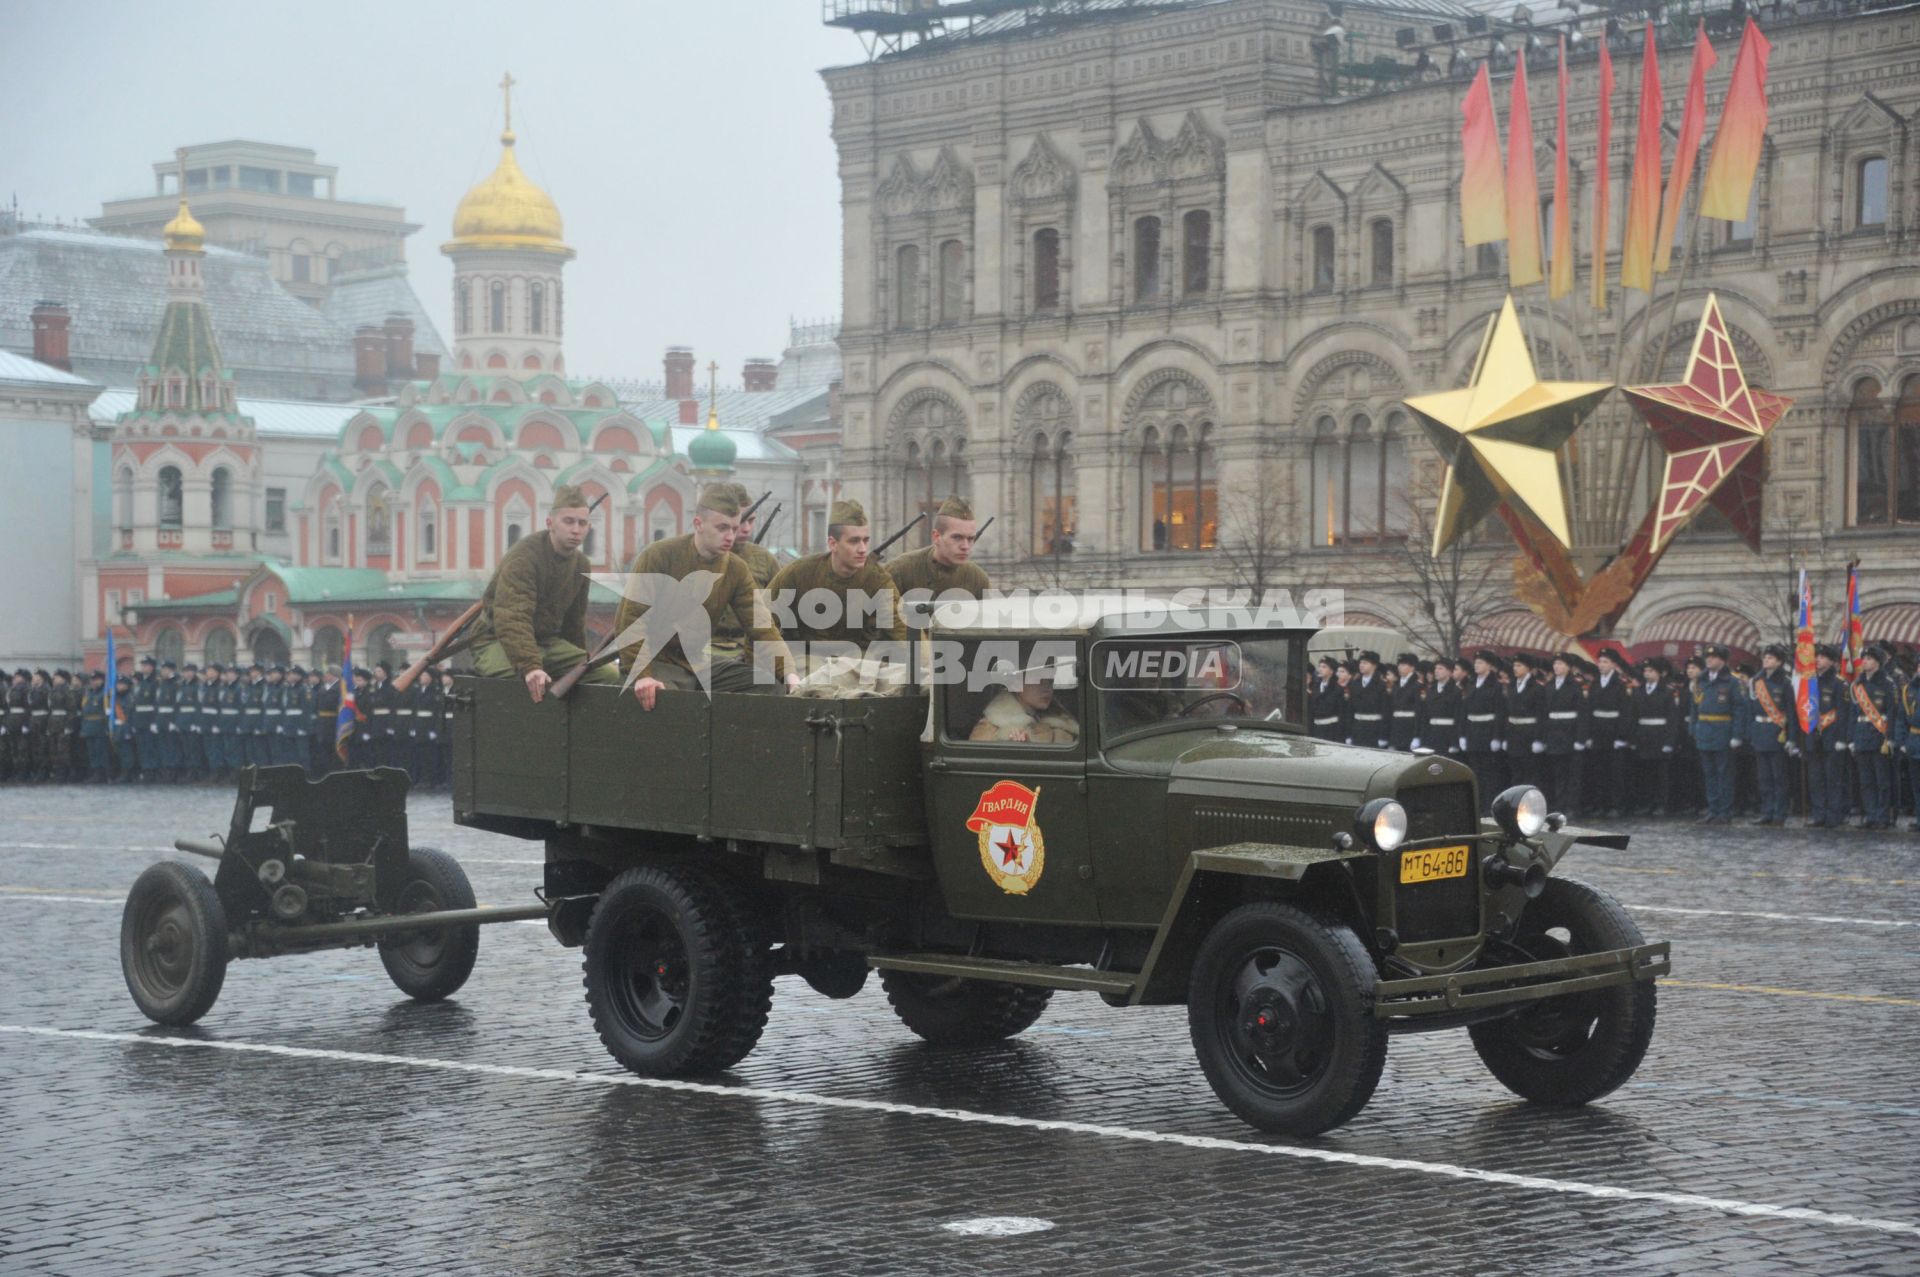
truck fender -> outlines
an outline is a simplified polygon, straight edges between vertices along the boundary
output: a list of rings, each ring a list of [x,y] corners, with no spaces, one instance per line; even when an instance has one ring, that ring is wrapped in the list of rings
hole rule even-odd
[[[1331,867],[1373,854],[1362,850],[1259,842],[1243,842],[1196,850],[1187,857],[1129,1002],[1134,1005],[1179,1003],[1186,998],[1188,969],[1199,944],[1224,909],[1221,893],[1209,889],[1231,879],[1262,879],[1299,884],[1325,873]]]

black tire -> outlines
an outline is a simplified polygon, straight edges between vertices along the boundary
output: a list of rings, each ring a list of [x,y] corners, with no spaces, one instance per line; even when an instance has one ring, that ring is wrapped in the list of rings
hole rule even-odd
[[[771,1005],[772,975],[765,945],[758,941],[724,888],[699,872],[649,864],[622,872],[605,888],[593,912],[583,950],[583,979],[590,1015],[602,1043],[615,1060],[638,1075],[654,1077],[689,1076],[726,1069],[745,1057],[759,1041]]]
[[[128,990],[141,1012],[156,1023],[173,1026],[192,1025],[212,1007],[221,991],[230,955],[227,925],[223,906],[210,880],[198,869],[172,860],[152,864],[135,881],[124,906],[121,936],[121,963]]]
[[[377,943],[382,963],[397,989],[416,1001],[430,1002],[443,1000],[462,988],[476,964],[479,939],[478,924],[463,927],[388,934]],[[447,853],[428,847],[409,848],[408,877],[396,901],[396,912],[407,913],[470,909],[477,905],[470,883],[459,863]]]
[[[1511,1091],[1529,1101],[1562,1107],[1578,1107],[1608,1094],[1630,1078],[1646,1055],[1655,1024],[1656,987],[1650,979],[1546,1000],[1508,1018],[1471,1027],[1470,1036],[1476,1050],[1493,1075]],[[1514,943],[1538,959],[1632,947],[1645,943],[1641,932],[1626,911],[1607,894],[1578,881],[1550,878],[1542,895],[1526,906]]]
[[[1019,1034],[1040,1019],[1053,994],[1053,989],[883,969],[880,981],[893,1010],[908,1029],[935,1046],[966,1046],[986,1044]]]
[[[1378,976],[1368,952],[1349,927],[1323,920],[1288,904],[1266,901],[1239,905],[1213,926],[1196,955],[1190,977],[1188,1011],[1190,1034],[1203,1072],[1221,1102],[1250,1125],[1267,1132],[1299,1136],[1316,1135],[1346,1123],[1364,1107],[1377,1087],[1386,1058],[1387,1032],[1373,1014],[1373,990]]]

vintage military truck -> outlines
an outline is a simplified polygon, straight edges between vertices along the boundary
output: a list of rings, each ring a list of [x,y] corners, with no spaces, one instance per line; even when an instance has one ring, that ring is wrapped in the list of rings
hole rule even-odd
[[[1350,1120],[1372,1096],[1392,1033],[1465,1027],[1494,1076],[1523,1098],[1581,1105],[1623,1084],[1645,1055],[1667,957],[1607,895],[1550,873],[1577,842],[1624,848],[1626,837],[1567,828],[1533,788],[1499,794],[1486,819],[1469,770],[1453,760],[1313,741],[1302,731],[1307,644],[1314,630],[1262,627],[1235,613],[1172,609],[1153,617],[1097,614],[1036,626],[1031,615],[990,608],[936,625],[912,654],[929,686],[925,694],[839,699],[662,691],[652,712],[616,688],[586,685],[536,706],[517,680],[462,679],[457,688],[454,805],[458,823],[545,843],[543,906],[477,911],[456,865],[409,848],[389,773],[346,774],[298,789],[250,777],[225,846],[181,844],[222,858],[217,893],[185,865],[154,866],[129,900],[123,954],[137,999],[153,1018],[186,1023],[206,1008],[141,997],[138,971],[159,991],[191,989],[205,959],[379,942],[398,983],[416,996],[444,996],[466,978],[478,923],[541,915],[562,944],[582,947],[587,1007],[603,1044],[623,1066],[649,1077],[723,1071],[751,1052],[768,1020],[775,975],[794,972],[828,997],[852,997],[873,970],[905,1026],[941,1047],[992,1042],[1033,1025],[1057,990],[1094,992],[1115,1006],[1185,1004],[1199,1064],[1223,1103],[1256,1128],[1303,1136]],[[322,883],[321,892],[278,904],[279,873]]]

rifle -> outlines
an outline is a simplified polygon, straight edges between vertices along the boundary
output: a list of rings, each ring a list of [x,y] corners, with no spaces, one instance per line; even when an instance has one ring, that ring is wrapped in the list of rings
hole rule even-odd
[[[990,517],[983,523],[978,526],[975,537],[976,542],[983,536],[987,530],[997,518],[997,515]]]
[[[472,644],[458,641],[479,617],[485,603],[483,599],[472,604],[425,654],[406,668],[389,686],[397,693],[406,691],[411,685],[428,667],[444,657],[465,649]]]
[[[898,530],[870,552],[870,558],[877,561],[887,549],[902,539],[910,531],[927,518],[927,512],[923,511],[912,520]]]
[[[576,683],[587,673],[617,659],[620,655],[614,645],[620,631],[616,628],[594,649],[587,659],[566,671],[549,685],[547,694],[557,699],[564,698]]]
[[[766,520],[756,532],[752,539],[753,544],[758,545],[763,543],[779,514],[783,509],[783,504],[776,503]]]
[[[753,518],[758,509],[773,495],[770,489],[743,511],[739,517],[739,521],[744,522]]]

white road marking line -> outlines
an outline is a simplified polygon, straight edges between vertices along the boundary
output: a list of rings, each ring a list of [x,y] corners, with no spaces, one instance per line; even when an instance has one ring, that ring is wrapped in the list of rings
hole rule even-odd
[[[1768,912],[1720,910],[1621,902],[1630,910],[1696,916],[1745,918],[1772,921],[1884,927],[1909,927],[1920,926],[1920,919],[1882,919],[1813,915],[1798,915]]]
[[[118,907],[124,905],[124,899],[118,898],[85,897],[49,894],[26,893],[0,888],[0,898],[29,902],[73,903],[114,906]]]
[[[1054,1226],[1052,1221],[1034,1217],[1008,1216],[989,1216],[951,1221],[940,1226],[944,1231],[965,1236],[1004,1237],[1023,1235],[1051,1230]]]
[[[1304,1146],[1269,1144],[1153,1131],[1076,1121],[1033,1118],[776,1089],[460,1061],[226,1040],[186,1039],[136,1033],[0,1024],[0,1033],[46,1039],[158,1046],[182,1050],[204,1049],[596,1086],[621,1086],[824,1109],[932,1119],[1032,1131],[1073,1134],[1202,1150],[1255,1154],[1333,1165],[1407,1173],[1609,1201],[1635,1201],[1743,1217],[1782,1220],[1920,1238],[1920,1223],[1703,1195],[1630,1188]]]

